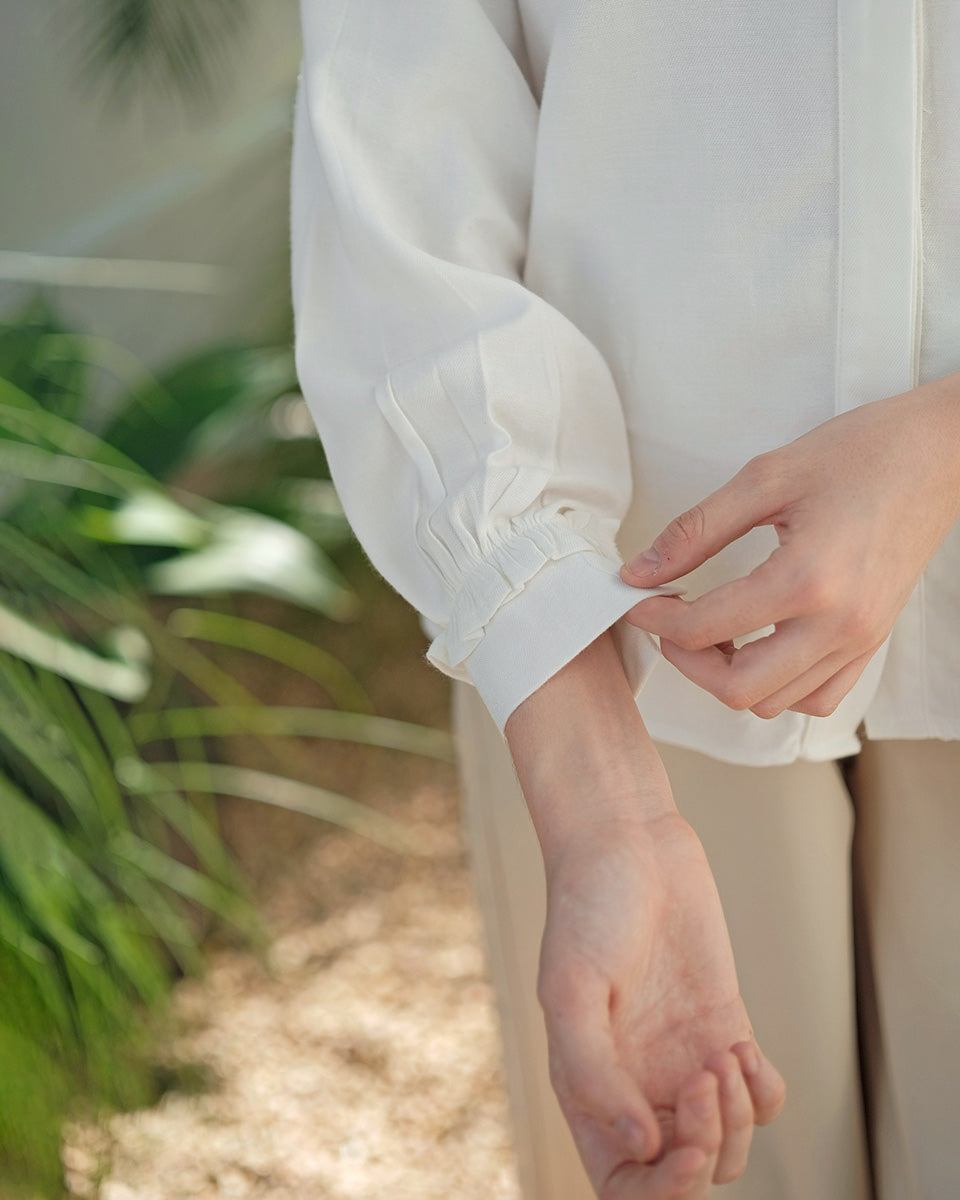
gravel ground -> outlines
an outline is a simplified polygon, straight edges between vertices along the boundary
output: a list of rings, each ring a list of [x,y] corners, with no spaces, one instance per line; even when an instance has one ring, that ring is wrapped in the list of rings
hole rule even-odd
[[[403,856],[307,817],[224,797],[220,814],[225,835],[251,877],[272,937],[265,964],[227,944],[209,944],[207,977],[178,983],[174,999],[176,1036],[168,1052],[172,1064],[190,1064],[187,1075],[201,1082],[187,1090],[169,1090],[153,1108],[65,1126],[62,1154],[71,1197],[81,1200],[172,1200],[245,1197],[267,1200],[520,1200],[509,1134],[492,993],[486,976],[481,931],[462,842],[456,770],[452,765],[385,750],[329,742],[309,745],[311,782],[351,795],[408,824],[425,856]],[[422,659],[423,638],[407,605],[381,588],[372,593],[377,620],[337,633],[336,652],[362,678],[383,714],[448,728],[448,682]],[[279,703],[317,703],[316,687],[265,664],[259,677],[243,676],[262,699]],[[257,746],[244,740],[230,752],[231,762],[267,767]]]

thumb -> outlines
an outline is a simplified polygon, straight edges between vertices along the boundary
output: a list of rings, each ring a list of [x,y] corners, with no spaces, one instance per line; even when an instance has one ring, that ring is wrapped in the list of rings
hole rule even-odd
[[[621,578],[630,585],[647,587],[671,581],[695,569],[727,545],[758,525],[766,522],[775,509],[769,489],[760,481],[751,461],[729,481],[702,501],[673,519],[649,548],[626,563],[620,569]]]
[[[583,1117],[606,1124],[628,1152],[642,1163],[659,1153],[661,1141],[659,1124],[652,1107],[636,1082],[620,1060],[609,1021],[609,998],[599,981],[580,978],[567,977],[566,986],[540,986],[540,997],[546,1017],[551,1081],[562,1109],[575,1135]],[[590,1157],[589,1146],[579,1146],[580,1151]],[[589,1170],[594,1164],[584,1161]]]

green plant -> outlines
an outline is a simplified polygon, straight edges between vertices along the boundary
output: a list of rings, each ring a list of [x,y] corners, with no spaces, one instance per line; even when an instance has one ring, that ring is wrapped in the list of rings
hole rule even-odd
[[[44,302],[35,298],[0,333],[0,941],[0,1163],[10,1177],[55,1195],[61,1116],[81,1097],[124,1106],[151,1100],[156,1086],[149,1054],[153,1021],[162,1023],[171,977],[204,969],[196,913],[207,913],[257,950],[265,937],[245,881],[218,833],[215,796],[226,793],[291,808],[349,826],[400,851],[418,851],[405,829],[370,809],[311,784],[296,741],[304,736],[347,739],[451,759],[451,741],[438,731],[379,718],[363,688],[334,656],[307,641],[231,610],[238,596],[259,592],[311,610],[323,621],[356,616],[356,598],[329,554],[356,552],[314,435],[290,416],[298,400],[289,349],[226,347],[196,356],[153,378],[112,344],[67,330]],[[328,695],[332,708],[267,707],[201,646],[234,647],[310,678]],[[223,760],[222,739],[240,732],[263,743],[276,769],[254,771]],[[98,372],[122,381],[109,400],[92,385]],[[165,614],[173,596],[191,597]]]
[[[69,40],[78,44],[80,78],[89,85],[109,80],[115,102],[127,101],[132,90],[148,81],[173,89],[189,100],[209,100],[214,92],[217,69],[222,68],[224,49],[248,27],[250,0],[85,0],[85,4],[68,6],[63,14],[73,18]]]

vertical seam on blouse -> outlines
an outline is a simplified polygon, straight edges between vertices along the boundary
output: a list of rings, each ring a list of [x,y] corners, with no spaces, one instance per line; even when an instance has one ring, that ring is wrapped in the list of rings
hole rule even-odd
[[[924,77],[924,49],[923,0],[915,0],[915,104],[916,108],[914,158],[914,309],[912,386],[919,386],[922,336],[923,257],[923,236],[921,203],[922,191],[921,187]],[[918,592],[920,644],[919,663],[922,713],[926,736],[934,736],[930,713],[930,678],[928,650],[925,576],[921,575]]]
[[[924,45],[923,0],[915,0],[915,114],[914,159],[914,311],[912,370],[912,386],[919,386],[922,336],[923,294],[922,161],[923,109],[924,87]]]
[[[843,282],[845,269],[844,252],[844,208],[845,204],[843,150],[844,146],[843,129],[843,60],[841,3],[836,5],[836,46],[837,162],[837,204],[836,305],[837,309],[834,386],[834,411],[837,415],[841,410],[841,380],[843,341],[843,315],[844,293]]]

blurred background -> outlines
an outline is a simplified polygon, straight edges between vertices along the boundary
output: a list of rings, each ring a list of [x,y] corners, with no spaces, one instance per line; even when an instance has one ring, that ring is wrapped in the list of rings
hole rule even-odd
[[[425,637],[414,612],[373,571],[346,524],[294,374],[289,287],[288,192],[292,106],[300,55],[297,0],[0,0],[0,1126],[0,1200],[244,1196],[296,1200],[436,1196],[512,1200],[517,1197],[491,1001],[461,835],[447,679],[424,661]]]

